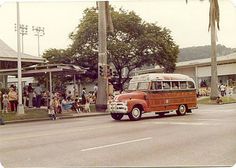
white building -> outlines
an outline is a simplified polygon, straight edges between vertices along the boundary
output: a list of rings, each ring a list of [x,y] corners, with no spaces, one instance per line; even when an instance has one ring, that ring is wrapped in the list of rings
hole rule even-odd
[[[211,71],[211,58],[207,58],[205,59],[201,59],[189,61],[180,62],[176,63],[176,70],[173,72],[187,75],[194,79],[197,84],[197,87],[200,87],[203,81],[209,86],[210,86]],[[228,55],[217,57],[217,70],[218,74],[219,82],[221,81],[225,84],[230,85],[236,85],[236,53],[233,53]],[[155,67],[155,68],[137,71],[136,74],[141,74],[155,72],[163,72],[163,69],[158,66]]]

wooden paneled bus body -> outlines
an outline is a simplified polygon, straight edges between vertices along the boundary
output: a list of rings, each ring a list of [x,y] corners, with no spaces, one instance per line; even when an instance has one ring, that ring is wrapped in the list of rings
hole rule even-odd
[[[195,84],[193,79],[185,75],[179,74],[163,74],[153,73],[151,74],[147,74],[135,76],[131,79],[127,93],[124,93],[116,96],[113,101],[109,104],[109,108],[112,118],[116,120],[121,120],[124,115],[128,115],[131,120],[139,120],[143,113],[154,112],[157,114],[162,115],[169,112],[174,111],[179,115],[184,115],[188,112],[191,112],[191,110],[197,108],[197,101]]]

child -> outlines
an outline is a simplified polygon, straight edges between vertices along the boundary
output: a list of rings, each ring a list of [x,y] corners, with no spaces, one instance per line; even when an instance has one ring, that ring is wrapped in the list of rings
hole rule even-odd
[[[90,98],[88,98],[90,97],[86,98],[86,102],[84,106],[84,111],[87,112],[91,112],[90,107]]]
[[[5,94],[3,94],[3,101],[2,99],[3,107],[3,112],[8,113],[8,107],[9,103],[8,96],[5,92]]]
[[[48,113],[49,117],[53,120],[56,120],[56,116],[54,108],[53,108],[50,106],[48,106]]]
[[[80,103],[78,99],[75,99],[75,101],[73,107],[77,113],[78,113],[82,112]]]
[[[54,97],[53,98],[50,102],[50,104],[48,108],[48,113],[50,118],[51,117],[52,120],[56,120],[57,119],[56,115],[59,104],[57,99],[58,98]]]

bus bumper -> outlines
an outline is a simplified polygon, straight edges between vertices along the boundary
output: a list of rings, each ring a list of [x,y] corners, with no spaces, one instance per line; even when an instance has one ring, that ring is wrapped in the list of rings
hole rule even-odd
[[[121,113],[125,114],[128,113],[128,108],[127,103],[121,102],[113,102],[108,105],[109,111],[111,113]]]

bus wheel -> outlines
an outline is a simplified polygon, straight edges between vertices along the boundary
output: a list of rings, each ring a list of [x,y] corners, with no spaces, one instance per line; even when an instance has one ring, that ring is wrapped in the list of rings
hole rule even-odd
[[[141,108],[136,107],[135,106],[129,114],[128,112],[129,119],[133,121],[139,120],[141,117],[142,113],[140,109]]]
[[[111,117],[116,120],[121,120],[124,114],[116,113],[111,113]]]
[[[177,115],[185,115],[187,111],[187,109],[186,105],[182,105],[184,104],[180,105],[177,111],[176,110]]]

